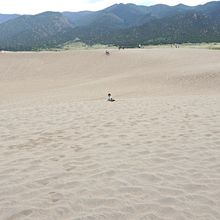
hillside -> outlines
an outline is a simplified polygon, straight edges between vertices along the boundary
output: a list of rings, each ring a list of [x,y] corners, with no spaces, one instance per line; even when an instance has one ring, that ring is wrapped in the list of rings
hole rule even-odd
[[[63,17],[61,13],[51,12],[45,12],[34,16],[27,15],[21,16],[17,18],[4,23],[0,27],[1,34],[0,37],[0,44],[2,49],[15,50],[30,50],[34,48],[42,47],[47,46],[53,46],[64,42],[69,39],[65,37],[73,27],[71,25],[65,17]]]
[[[220,1],[215,1],[202,5],[191,7],[181,4],[174,6],[161,5],[161,4],[148,7],[131,4],[117,4],[102,10],[95,12],[86,11],[78,12],[46,12],[36,15],[25,15],[12,18],[0,24],[0,49],[5,50],[35,50],[41,48],[55,47],[61,44],[78,39],[82,42],[88,44],[107,44],[120,45],[130,47],[135,47],[139,44],[151,44],[184,43],[189,42],[193,43],[206,42],[220,42]]]
[[[148,22],[141,26],[131,28],[124,30],[116,31],[112,32],[104,31],[104,33],[99,32],[99,35],[92,32],[92,30],[83,33],[81,36],[85,42],[90,44],[95,43],[109,44],[122,45],[128,47],[136,47],[140,44],[148,45],[153,44],[192,43],[211,42],[220,42],[220,19],[212,16],[208,16],[202,13],[193,11],[186,13],[180,14],[170,17],[160,19],[152,20]],[[95,34],[96,38],[93,37]],[[80,30],[83,32],[83,29]]]

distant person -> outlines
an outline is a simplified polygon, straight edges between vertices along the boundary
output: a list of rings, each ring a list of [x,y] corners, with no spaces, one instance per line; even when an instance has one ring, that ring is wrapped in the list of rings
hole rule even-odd
[[[109,92],[107,101],[114,102],[115,100],[115,98],[114,100]]]
[[[107,49],[105,52],[105,53],[107,56],[111,54],[110,53]]]

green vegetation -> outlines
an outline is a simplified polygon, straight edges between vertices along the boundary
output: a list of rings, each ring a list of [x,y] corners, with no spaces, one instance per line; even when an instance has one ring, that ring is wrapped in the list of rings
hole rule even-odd
[[[101,49],[113,49],[118,48],[112,45],[104,45],[100,44],[88,45],[82,42],[66,42],[66,43],[58,45],[54,47],[42,48],[38,48],[32,51],[57,51],[74,50],[84,50]]]

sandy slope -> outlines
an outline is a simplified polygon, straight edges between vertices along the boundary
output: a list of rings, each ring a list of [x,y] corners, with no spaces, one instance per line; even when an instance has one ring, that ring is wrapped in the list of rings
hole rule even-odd
[[[103,50],[50,53],[8,53],[0,54],[0,198],[0,220],[23,220],[27,219],[54,220],[94,220],[99,219],[184,220],[216,220],[220,219],[220,85],[220,51],[188,49],[149,49],[139,50],[111,51],[111,56],[105,56]],[[106,95],[110,90],[118,102],[110,103],[105,101]]]

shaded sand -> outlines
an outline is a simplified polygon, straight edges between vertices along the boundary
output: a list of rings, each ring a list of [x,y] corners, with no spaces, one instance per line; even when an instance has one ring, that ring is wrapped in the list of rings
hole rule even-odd
[[[184,49],[153,49],[151,50],[139,50],[111,51],[111,56],[105,56],[103,50],[50,53],[12,53],[0,54],[0,207],[0,220],[95,220],[99,219],[152,220],[220,220],[220,61],[220,51]],[[105,101],[108,92],[111,92],[118,102],[110,103]]]

